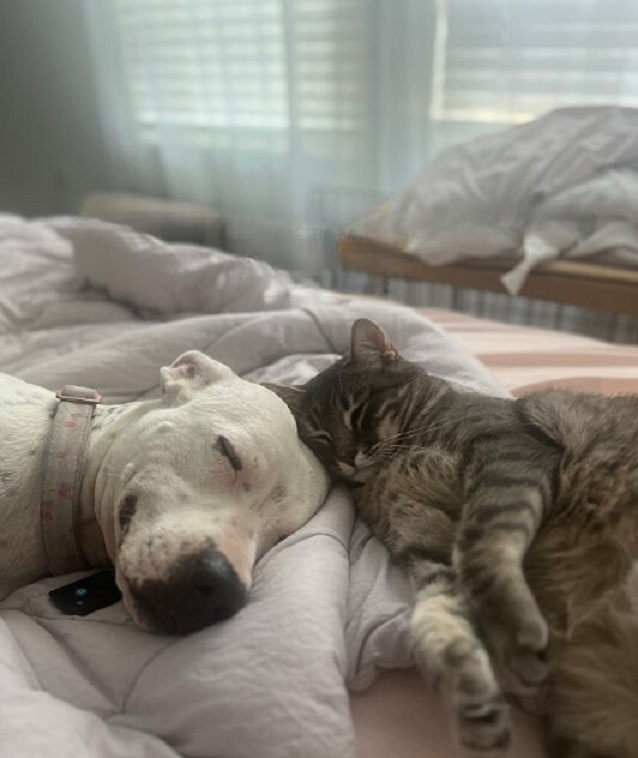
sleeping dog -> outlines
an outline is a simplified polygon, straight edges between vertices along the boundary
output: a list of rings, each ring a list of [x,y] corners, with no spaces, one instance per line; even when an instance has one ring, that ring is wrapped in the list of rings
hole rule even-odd
[[[166,633],[189,633],[231,615],[245,603],[255,561],[278,541],[304,524],[322,504],[329,486],[323,468],[298,438],[294,419],[283,401],[264,387],[240,379],[228,367],[192,350],[161,370],[162,398],[116,406],[97,406],[87,425],[85,453],[77,472],[77,499],[72,531],[82,565],[64,564],[67,570],[112,565],[125,605],[139,628]],[[52,573],[47,544],[52,523],[60,525],[55,512],[73,500],[70,484],[55,485],[55,500],[42,496],[50,463],[48,455],[60,459],[78,452],[64,448],[51,451],[52,428],[60,400],[51,392],[0,373],[0,600],[18,587]],[[74,427],[73,412],[61,426]]]

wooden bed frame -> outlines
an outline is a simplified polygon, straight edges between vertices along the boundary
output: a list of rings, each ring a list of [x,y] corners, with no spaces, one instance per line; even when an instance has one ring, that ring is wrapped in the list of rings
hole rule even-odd
[[[519,294],[525,297],[631,315],[638,316],[638,270],[567,260],[557,260],[541,264],[531,272]],[[467,263],[442,266],[430,266],[413,256],[395,248],[359,236],[344,234],[339,239],[339,260],[345,270],[356,270],[381,279],[398,278],[452,286],[463,289],[471,289],[508,294],[499,277],[512,266],[511,261],[471,261]]]

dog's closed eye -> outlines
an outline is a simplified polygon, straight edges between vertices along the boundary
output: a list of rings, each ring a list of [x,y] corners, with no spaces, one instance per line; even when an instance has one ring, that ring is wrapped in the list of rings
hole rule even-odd
[[[216,446],[220,453],[226,457],[235,471],[241,471],[243,466],[241,459],[230,441],[225,437],[221,435],[217,437]]]
[[[125,498],[118,515],[120,528],[123,533],[127,531],[134,516],[136,511],[138,499],[136,495],[130,494],[125,497]]]

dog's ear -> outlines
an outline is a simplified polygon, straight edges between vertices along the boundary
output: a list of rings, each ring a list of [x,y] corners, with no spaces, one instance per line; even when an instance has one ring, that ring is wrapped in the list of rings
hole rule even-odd
[[[230,371],[224,365],[193,349],[181,355],[169,366],[159,369],[163,394],[169,401],[186,400],[195,392],[204,388],[222,376],[225,371]]]
[[[351,331],[351,340],[350,359],[354,362],[364,363],[370,366],[385,366],[399,359],[399,354],[382,328],[370,320],[361,318],[354,321]]]
[[[303,417],[303,401],[305,390],[303,386],[290,386],[278,385],[270,383],[262,383],[262,385],[277,394],[288,406],[297,420]]]

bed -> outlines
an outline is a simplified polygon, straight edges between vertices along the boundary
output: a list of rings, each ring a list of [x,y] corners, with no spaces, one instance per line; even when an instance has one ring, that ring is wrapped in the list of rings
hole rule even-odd
[[[343,234],[339,241],[339,259],[343,269],[362,272],[372,278],[381,280],[380,290],[387,290],[387,279],[399,278],[411,281],[447,285],[455,288],[507,294],[503,279],[512,265],[511,259],[500,257],[488,259],[470,259],[447,265],[434,266],[403,250],[357,234]],[[516,295],[563,305],[572,305],[614,313],[638,316],[638,269],[572,260],[552,260],[538,265],[528,275]]]
[[[85,618],[62,616],[47,600],[48,589],[67,583],[71,577],[49,577],[17,591],[0,603],[0,753],[9,756],[176,756],[216,758],[389,758],[448,758],[452,747],[440,704],[420,680],[413,666],[406,632],[412,588],[357,517],[344,491],[335,487],[314,519],[269,552],[257,565],[250,602],[234,619],[182,639],[145,634],[134,627],[120,603]],[[387,329],[404,353],[436,373],[479,391],[508,395],[551,383],[615,392],[638,390],[638,347],[604,345],[589,339],[483,321],[449,311],[413,309],[378,299],[339,295],[299,284],[266,264],[199,247],[165,243],[114,224],[75,218],[26,219],[0,215],[0,369],[53,390],[68,382],[97,388],[110,403],[156,396],[159,370],[187,348],[198,348],[231,366],[238,374],[255,381],[301,382],[347,350],[350,324],[360,315],[375,319]],[[542,758],[542,727],[537,720],[517,709],[514,757]]]
[[[559,108],[527,123],[497,131],[445,149],[413,178],[406,187],[356,221],[340,240],[340,260],[343,266],[382,279],[393,277],[526,297],[621,314],[638,315],[638,218],[635,201],[638,190],[638,108],[607,107]]]

